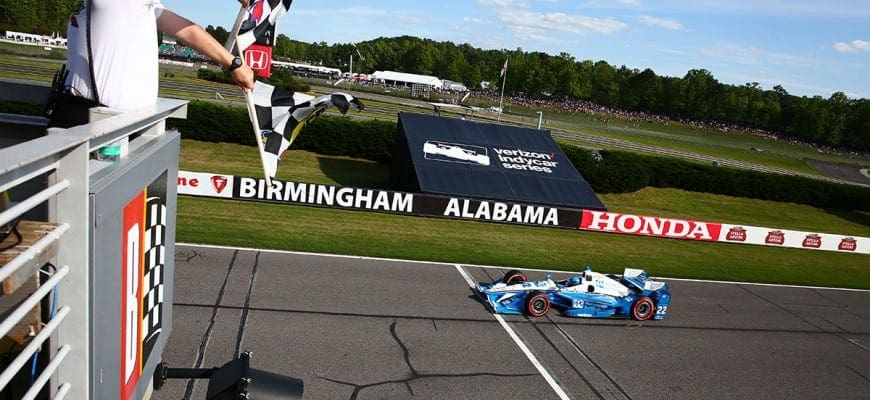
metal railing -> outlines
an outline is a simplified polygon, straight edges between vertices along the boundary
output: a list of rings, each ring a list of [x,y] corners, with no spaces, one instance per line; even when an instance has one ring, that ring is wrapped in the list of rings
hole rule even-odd
[[[36,271],[47,276],[33,293],[4,312],[5,317],[0,323],[0,337],[4,336],[39,304],[50,304],[49,319],[42,321],[37,333],[22,343],[23,348],[0,372],[0,392],[4,391],[37,353],[41,357],[49,356],[37,376],[34,372],[22,398],[35,399],[47,386],[51,398],[87,399],[92,397],[89,342],[92,326],[89,304],[91,265],[89,258],[89,182],[112,169],[114,163],[92,159],[90,154],[101,147],[120,140],[129,140],[131,154],[165,132],[165,121],[168,116],[186,118],[186,101],[161,99],[154,107],[139,111],[113,115],[88,124],[67,129],[50,129],[45,136],[0,149],[0,193],[37,181],[41,189],[0,212],[0,226],[14,222],[35,208],[47,204],[47,223],[54,228],[19,252],[8,250],[15,257],[0,267],[0,282],[32,263],[37,256],[48,251],[55,252],[50,262],[57,267],[52,271]],[[3,82],[0,86],[0,100],[29,101],[42,98],[48,89],[39,85]],[[0,114],[0,123],[7,125],[29,125],[31,129],[45,123],[43,118]]]

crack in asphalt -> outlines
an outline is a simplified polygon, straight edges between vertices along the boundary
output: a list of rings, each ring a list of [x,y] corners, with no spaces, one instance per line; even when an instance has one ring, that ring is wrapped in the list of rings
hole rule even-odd
[[[403,384],[407,389],[412,398],[415,396],[412,388],[411,383],[416,380],[436,378],[462,378],[488,376],[489,377],[526,377],[537,376],[537,374],[509,374],[487,373],[447,374],[429,374],[419,373],[413,365],[410,359],[410,351],[399,336],[396,330],[397,321],[393,320],[389,328],[391,336],[398,345],[402,349],[404,362],[410,372],[407,378],[383,381],[365,384],[359,384],[351,382],[338,380],[323,375],[317,374],[318,378],[330,382],[353,387],[354,389],[348,400],[356,400],[363,390],[384,385],[397,384]]]
[[[197,358],[193,368],[201,368],[206,350],[213,331],[218,311],[222,308],[221,303],[237,258],[239,251],[235,250],[231,259],[217,297],[215,303],[211,305],[212,313],[209,319],[208,325],[201,339],[200,345],[197,351]],[[189,379],[186,385],[184,394],[182,400],[189,400],[191,396],[196,383],[196,379]]]
[[[196,258],[206,258],[195,250],[177,250],[175,254],[175,261],[178,261],[186,263],[190,263],[190,261]]]
[[[255,256],[254,264],[253,265],[248,288],[246,293],[238,330],[235,349],[235,357],[239,357],[241,354],[241,345],[244,338],[245,328],[247,321],[250,308],[250,301],[254,288],[261,252],[258,251]]]

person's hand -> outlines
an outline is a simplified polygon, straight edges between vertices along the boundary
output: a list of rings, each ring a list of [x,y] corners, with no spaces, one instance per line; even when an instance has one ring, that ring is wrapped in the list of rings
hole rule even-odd
[[[247,7],[249,3],[249,0],[238,0],[238,1],[243,7]]]
[[[248,89],[253,90],[254,86],[254,72],[250,67],[246,65],[242,65],[231,72],[232,79],[234,80],[237,85],[244,89]]]

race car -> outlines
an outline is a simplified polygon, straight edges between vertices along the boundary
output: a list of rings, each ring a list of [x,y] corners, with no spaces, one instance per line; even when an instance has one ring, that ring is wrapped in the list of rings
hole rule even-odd
[[[594,272],[588,266],[581,274],[572,276],[565,280],[553,281],[551,276],[547,275],[545,280],[535,281],[527,281],[525,275],[515,270],[508,271],[501,280],[488,284],[479,284],[477,290],[496,313],[528,315],[534,317],[545,316],[551,308],[555,308],[565,316],[576,317],[609,318],[607,317],[628,318],[640,321],[652,319],[661,320],[665,318],[670,299],[667,283],[650,279],[645,270],[626,268],[621,277]]]

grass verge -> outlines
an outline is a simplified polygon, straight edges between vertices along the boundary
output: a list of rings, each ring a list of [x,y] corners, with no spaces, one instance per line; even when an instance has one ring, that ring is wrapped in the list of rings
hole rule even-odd
[[[366,256],[560,270],[581,270],[586,264],[604,272],[620,273],[624,267],[644,268],[655,276],[870,289],[870,256],[806,250],[695,242],[466,221],[400,216],[364,212],[186,197],[179,197],[177,239],[183,242]],[[599,196],[611,211],[686,218],[789,229],[839,233],[870,237],[870,218],[867,214],[838,210],[823,210],[805,206],[665,189],[648,188],[634,193]],[[281,166],[280,179],[369,187],[386,187],[389,171],[385,165],[339,157],[327,157],[305,152],[290,151]],[[260,176],[254,147],[183,141],[180,167],[184,170]]]

